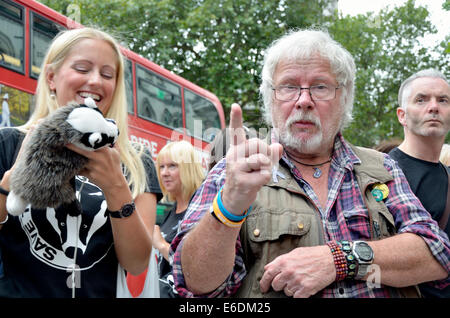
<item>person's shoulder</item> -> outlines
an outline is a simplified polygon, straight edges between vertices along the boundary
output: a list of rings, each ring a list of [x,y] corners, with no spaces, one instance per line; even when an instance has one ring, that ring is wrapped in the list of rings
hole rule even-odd
[[[366,155],[373,156],[381,158],[385,155],[381,152],[377,150],[370,148],[360,146],[356,146],[351,144],[349,144],[356,153],[363,153]]]
[[[148,154],[149,152],[146,146],[141,143],[133,141],[128,141],[131,148],[139,154],[146,153],[144,154]]]
[[[355,169],[365,173],[377,173],[377,175],[384,178],[389,179],[396,174],[395,171],[399,170],[399,165],[396,159],[391,158],[389,154],[379,151],[375,149],[352,145],[350,144],[351,148],[360,161],[360,164],[354,165]]]
[[[149,148],[143,144],[141,143],[136,142],[132,142],[130,141],[131,148],[133,148],[133,149],[144,164],[145,165],[154,166],[154,161],[151,153]]]
[[[23,134],[18,128],[14,127],[3,127],[1,128],[0,129],[0,134],[3,135],[13,135],[15,136]]]
[[[402,156],[402,152],[400,151],[398,147],[393,148],[390,152],[389,150],[388,154],[390,157],[395,159],[400,157]]]
[[[388,157],[387,154],[374,149],[360,146],[356,146],[351,144],[349,144],[354,153],[362,162],[366,163],[381,164],[385,162],[387,157]]]
[[[25,134],[18,129],[13,127],[2,127],[4,128],[0,128],[0,142],[3,143],[13,143],[15,144],[19,138],[23,137]]]

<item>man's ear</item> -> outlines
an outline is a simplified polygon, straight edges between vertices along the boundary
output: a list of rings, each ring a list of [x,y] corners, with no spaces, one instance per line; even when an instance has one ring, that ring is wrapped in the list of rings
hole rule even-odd
[[[55,76],[55,73],[51,65],[46,65],[44,69],[47,82],[48,85],[51,91],[54,91],[56,88],[54,76]]]
[[[401,125],[405,127],[406,125],[406,113],[404,109],[400,107],[398,108],[397,109],[397,116],[399,121]]]

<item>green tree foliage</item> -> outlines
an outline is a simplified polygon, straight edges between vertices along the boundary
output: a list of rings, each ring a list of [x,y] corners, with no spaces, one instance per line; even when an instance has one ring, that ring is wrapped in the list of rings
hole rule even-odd
[[[332,7],[334,0],[318,0],[314,1],[304,0],[262,1],[256,0],[149,0],[143,1],[133,0],[111,0],[107,1],[89,0],[42,0],[43,3],[64,14],[70,3],[79,5],[81,13],[81,23],[85,25],[97,25],[121,38],[128,47],[139,54],[213,92],[220,98],[228,117],[230,104],[236,102],[247,108],[244,115],[246,121],[250,121],[257,127],[261,126],[258,88],[260,83],[259,76],[262,63],[264,49],[275,39],[289,29],[309,26],[325,19],[322,13],[324,8]]]
[[[415,7],[414,2],[410,0],[403,6],[390,11],[383,10],[377,15],[371,13],[354,17],[341,17],[329,26],[329,30],[333,37],[351,52],[354,57],[357,68],[354,109],[354,120],[350,127],[344,132],[345,137],[357,145],[372,146],[384,139],[395,137],[403,137],[403,127],[399,124],[396,114],[398,89],[402,81],[418,70],[433,67],[441,70],[448,75],[450,71],[450,57],[442,45],[434,50],[423,48],[423,36],[429,33],[435,33],[436,29],[431,24],[428,11],[422,7]]]
[[[445,53],[450,54],[450,34],[448,35],[447,35],[445,40],[442,42],[441,46],[445,49]],[[450,0],[446,0],[443,4],[442,8],[450,12]]]
[[[80,9],[81,24],[96,25],[116,35],[127,47],[162,66],[215,93],[221,100],[227,117],[230,105],[235,101],[244,107],[244,119],[256,128],[262,127],[258,89],[264,50],[272,41],[290,29],[318,26],[329,29],[330,34],[353,54],[357,67],[357,76],[354,109],[354,121],[343,134],[353,143],[366,146],[372,146],[381,140],[393,137],[402,137],[403,132],[395,113],[398,88],[401,82],[413,72],[426,67],[440,68],[448,76],[450,50],[448,37],[434,50],[426,50],[421,43],[422,36],[436,31],[430,22],[428,12],[425,8],[416,6],[413,0],[398,8],[382,11],[377,15],[370,13],[353,17],[336,15],[334,0],[238,0],[111,0],[107,1],[93,0],[42,0],[41,2],[66,15],[69,4],[76,4]],[[443,6],[449,8],[448,1]]]

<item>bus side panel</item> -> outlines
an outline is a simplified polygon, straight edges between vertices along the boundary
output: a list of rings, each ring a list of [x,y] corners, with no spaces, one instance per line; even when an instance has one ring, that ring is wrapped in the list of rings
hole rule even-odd
[[[209,158],[209,151],[210,149],[209,144],[200,140],[186,135],[176,131],[172,133],[171,137],[166,137],[162,135],[155,133],[154,131],[141,129],[133,125],[129,124],[129,137],[130,141],[142,144],[146,146],[152,156],[153,160],[156,160],[157,155],[162,148],[168,143],[172,141],[185,140],[193,144],[199,156],[199,159],[205,172],[207,171],[207,169]]]

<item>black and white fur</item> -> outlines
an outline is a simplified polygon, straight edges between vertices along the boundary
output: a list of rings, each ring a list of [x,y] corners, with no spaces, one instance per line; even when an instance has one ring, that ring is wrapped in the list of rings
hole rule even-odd
[[[101,112],[96,106],[92,98],[87,98],[84,104],[69,103],[68,105],[59,108],[40,123],[32,133],[11,175],[10,182],[10,190],[6,204],[8,212],[12,215],[19,215],[24,212],[28,204],[37,209],[44,209],[48,207],[56,208],[62,204],[69,204],[75,202],[74,176],[84,167],[89,159],[64,147],[70,143],[85,150],[92,151],[107,146],[113,146],[119,134],[118,128],[113,120],[104,118]]]

